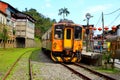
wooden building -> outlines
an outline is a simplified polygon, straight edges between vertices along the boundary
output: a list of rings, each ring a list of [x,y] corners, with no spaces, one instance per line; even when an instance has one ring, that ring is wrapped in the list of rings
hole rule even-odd
[[[30,17],[28,17],[28,15],[22,13],[18,13],[20,14],[17,14],[16,24],[15,22],[16,26],[15,25],[16,34],[16,41],[17,47],[34,47],[34,30],[35,24],[34,23],[34,19]]]
[[[8,35],[11,35],[10,39],[12,39],[12,41],[8,41],[12,44],[14,44],[14,47],[19,47],[17,48],[22,47],[34,47],[34,33],[35,23],[34,25],[35,19],[33,18],[29,15],[21,12],[16,9],[9,4],[5,2],[1,1],[0,2],[0,10],[2,13],[3,14],[7,15],[3,17],[7,18],[6,19],[5,25],[6,24],[8,27],[9,25],[9,31],[10,31],[12,32]],[[15,30],[15,35],[14,33]],[[12,42],[14,43],[11,43]]]

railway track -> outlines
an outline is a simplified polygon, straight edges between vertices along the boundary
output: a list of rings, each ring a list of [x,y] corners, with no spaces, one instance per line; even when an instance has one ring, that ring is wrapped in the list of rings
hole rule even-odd
[[[2,79],[2,80],[6,80],[9,75],[12,71],[15,66],[20,60],[23,56],[24,55],[28,52],[30,51],[30,50],[24,53],[20,56],[18,58],[13,64],[10,68],[6,73]],[[32,73],[31,62],[30,57],[28,61],[29,65],[28,63],[29,67],[29,80],[32,80]]]
[[[83,66],[83,65],[76,63],[75,63],[72,65],[67,65],[63,63],[62,64],[62,65],[71,71],[73,71],[71,72],[75,74],[84,80],[117,80],[111,77],[100,73],[95,71]]]
[[[31,59],[29,57],[29,80],[33,80],[32,77],[33,79],[32,74],[32,70]]]

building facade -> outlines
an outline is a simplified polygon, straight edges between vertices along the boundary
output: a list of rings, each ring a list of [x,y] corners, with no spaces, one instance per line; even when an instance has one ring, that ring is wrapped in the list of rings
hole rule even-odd
[[[0,2],[0,10],[2,13],[3,16],[4,14],[7,16],[2,17],[2,23],[4,19],[4,25],[5,23],[8,27],[9,26],[8,32],[9,31],[10,31],[12,32],[8,34],[12,36],[8,39],[12,39],[12,41],[9,41],[10,43],[13,42],[14,46],[15,47],[19,47],[17,48],[22,47],[34,47],[34,33],[35,23],[34,25],[35,19],[33,18],[29,15],[21,12],[16,9],[9,4],[5,2],[1,1]]]
[[[2,24],[6,24],[6,20],[7,14],[3,13],[0,9],[0,23]]]
[[[16,39],[17,47],[34,47],[34,25],[35,27],[34,23],[33,23],[27,19],[17,19],[15,25],[16,23],[15,31],[16,29]]]
[[[8,39],[6,43],[6,47],[8,48],[15,47],[15,39],[13,33],[12,27],[8,25],[7,24],[7,14],[3,13],[4,12],[0,11],[0,34],[3,34],[3,29],[6,28],[7,29],[7,33]],[[0,48],[4,47],[3,46],[3,40],[1,36],[0,38]]]

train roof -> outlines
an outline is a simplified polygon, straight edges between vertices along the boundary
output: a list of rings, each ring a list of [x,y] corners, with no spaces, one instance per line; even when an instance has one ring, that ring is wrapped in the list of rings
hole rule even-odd
[[[64,20],[61,20],[57,23],[75,23],[71,20],[63,19]]]
[[[78,26],[83,27],[83,26],[79,24],[69,23],[55,23],[54,26],[60,25],[67,26]]]
[[[84,27],[82,25],[74,23],[72,20],[65,19],[61,19],[59,22],[54,24],[55,25],[64,25],[68,26],[67,25],[73,26],[77,26]]]

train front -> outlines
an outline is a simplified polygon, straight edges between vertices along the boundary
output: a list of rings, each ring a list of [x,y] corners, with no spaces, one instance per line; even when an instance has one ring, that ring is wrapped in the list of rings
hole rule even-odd
[[[52,36],[53,34],[52,45],[52,50],[51,55],[52,59],[56,62],[79,62],[81,59],[82,43],[82,27],[78,25],[76,25],[72,23],[65,23],[63,24],[58,24],[54,25],[53,29],[53,33]]]

